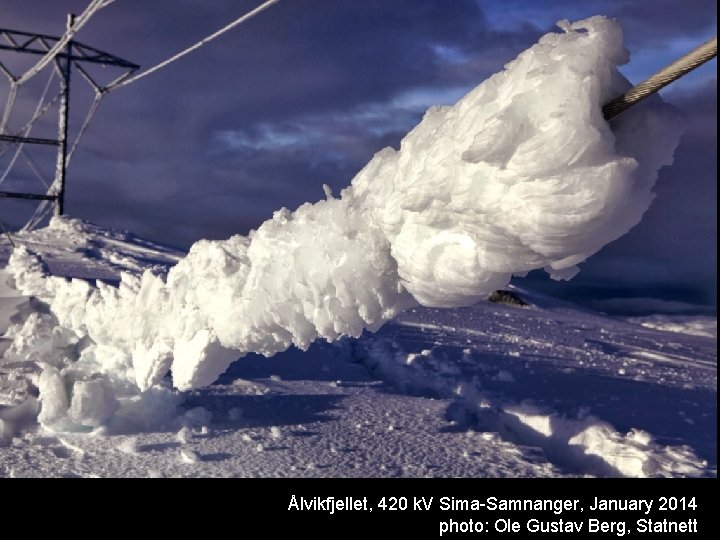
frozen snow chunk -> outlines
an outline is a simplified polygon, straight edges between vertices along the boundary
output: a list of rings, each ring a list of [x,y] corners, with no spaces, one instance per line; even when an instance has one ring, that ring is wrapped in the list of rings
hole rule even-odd
[[[72,395],[69,411],[69,416],[71,420],[81,425],[96,427],[101,425],[111,418],[120,405],[110,385],[102,380],[94,380],[76,381],[73,386]]]
[[[165,342],[154,342],[149,349],[144,347],[142,344],[137,344],[132,355],[132,359],[136,383],[139,388],[143,391],[148,389],[158,383],[169,370],[173,359],[172,350]]]
[[[38,384],[40,396],[41,409],[37,420],[44,425],[51,424],[63,418],[67,413],[70,404],[68,397],[64,379],[58,370],[51,366],[46,366],[39,378]]]
[[[140,453],[137,441],[134,437],[128,437],[119,444],[117,448],[121,452],[132,455],[136,455]]]
[[[589,426],[568,440],[569,445],[582,449],[585,454],[599,456],[624,476],[637,477],[645,477],[644,465],[648,457],[645,447],[648,443],[633,444],[632,438],[626,440],[606,424],[598,422]]]
[[[211,331],[204,329],[197,332],[191,339],[186,341],[181,339],[175,342],[173,353],[172,370],[173,382],[176,388],[183,390],[209,385],[217,379],[238,356],[238,352],[226,348],[221,345],[217,338]]]
[[[50,280],[46,279],[49,274],[48,270],[44,263],[33,253],[23,245],[18,245],[13,251],[8,262],[7,269],[12,275],[15,288],[27,296],[38,296],[42,297],[46,296],[51,289],[53,285]]]
[[[650,434],[641,430],[635,429],[624,435],[617,432],[609,425],[591,418],[587,427],[569,439],[569,446],[581,449],[587,455],[599,457],[622,475],[633,477],[692,476],[700,476],[707,463],[696,456],[691,449],[685,446],[661,446],[654,442]]]
[[[649,433],[635,429],[625,434],[618,432],[612,425],[584,412],[576,419],[563,417],[527,404],[504,406],[505,414],[503,421],[514,437],[524,444],[542,447],[547,455],[567,465],[606,476],[647,477],[670,476],[700,476],[707,464],[686,447],[662,446],[653,441]]]
[[[182,397],[176,392],[169,388],[157,385],[141,393],[121,398],[121,408],[115,413],[112,423],[114,428],[122,430],[148,430],[166,426],[174,422],[177,418],[177,408]]]
[[[12,338],[13,342],[0,359],[0,363],[39,361],[57,366],[61,365],[65,355],[65,349],[76,343],[78,339],[73,333],[58,325],[57,319],[51,315],[33,312],[20,324],[11,326],[7,332],[7,336]]]
[[[186,426],[178,431],[176,438],[179,442],[183,444],[187,444],[193,437],[191,429]]]
[[[17,433],[24,428],[35,423],[39,410],[39,405],[38,400],[31,396],[27,396],[20,404],[7,407],[0,407],[0,419],[3,423],[2,429],[4,430],[5,435],[11,439]]]
[[[523,428],[530,428],[536,434],[549,438],[555,434],[557,424],[555,417],[538,407],[524,403],[504,407],[504,411],[508,416],[504,419],[507,425],[514,431],[520,433]]]
[[[181,448],[180,453],[181,462],[190,464],[192,463],[196,463],[200,461],[200,457],[198,453],[188,448]]]
[[[12,438],[14,434],[14,430],[11,424],[0,418],[0,445],[7,444]]]

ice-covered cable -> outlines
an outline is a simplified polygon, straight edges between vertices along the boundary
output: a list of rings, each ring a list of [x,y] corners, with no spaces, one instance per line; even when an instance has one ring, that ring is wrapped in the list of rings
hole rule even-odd
[[[43,176],[38,166],[28,153],[27,153],[24,148],[21,150],[21,154],[26,162],[28,166],[33,172],[41,183],[47,188],[50,188],[48,183]]]
[[[116,0],[92,0],[82,13],[74,19],[74,22],[68,27],[63,35],[37,63],[26,71],[17,81],[18,86],[23,84],[36,75],[55,58],[76,34],[92,17],[96,13],[101,9],[113,3]]]
[[[49,100],[43,105],[41,109],[37,110],[31,118],[26,123],[16,134],[17,135],[24,133],[31,125],[42,117],[47,111],[51,109],[60,98],[63,92],[59,92],[50,100]],[[9,149],[11,145],[7,143],[0,151],[0,156],[4,155],[5,152]]]
[[[670,163],[681,132],[678,113],[655,96],[609,124],[603,117],[601,105],[631,86],[616,67],[628,61],[619,25],[608,18],[596,17],[575,23],[561,22],[564,33],[551,33],[450,107],[431,107],[421,122],[404,137],[398,149],[387,148],[377,153],[336,199],[328,190],[325,199],[291,210],[281,209],[249,235],[195,243],[188,255],[164,276],[148,271],[141,276],[123,275],[119,286],[50,276],[39,259],[22,246],[14,250],[8,267],[17,288],[48,303],[51,314],[27,324],[5,357],[32,356],[21,337],[51,334],[57,347],[44,358],[51,366],[39,395],[59,389],[63,403],[84,403],[91,393],[98,405],[86,419],[60,407],[43,409],[42,424],[97,423],[115,414],[116,398],[131,401],[157,388],[170,370],[175,387],[185,390],[210,384],[237,358],[251,351],[269,356],[293,345],[305,349],[316,339],[334,340],[375,330],[403,310],[416,305],[450,307],[471,305],[509,282],[512,276],[543,268],[557,279],[569,279],[580,270],[577,265],[636,225],[650,205],[659,168]],[[52,227],[77,227],[72,222],[55,218]]]
[[[19,230],[24,231],[31,231],[37,228],[47,216],[54,205],[49,201],[43,199],[36,208],[33,214],[23,227]],[[45,184],[49,191],[50,186],[45,183]]]
[[[717,56],[717,37],[714,37],[679,59],[659,71],[643,82],[633,87],[603,106],[603,114],[606,119],[610,120],[635,104],[641,101],[681,77]]]
[[[86,116],[66,158],[65,166],[68,166],[76,150],[89,126],[90,123],[96,113],[104,95],[102,92],[97,92]]]
[[[16,247],[16,246],[9,232],[2,221],[1,219],[0,222],[0,227],[10,244],[13,248]]]
[[[23,137],[27,137],[34,124],[42,115],[47,108],[43,107],[47,94],[54,76],[54,72],[51,71],[40,98],[31,118],[26,124],[19,134]],[[15,152],[9,162],[2,175],[0,175],[0,185],[4,182],[12,169],[16,161],[23,149],[23,143],[21,142],[17,144]],[[1,156],[4,152],[0,152]]]
[[[119,82],[106,86],[110,90],[126,86],[151,74],[161,69],[192,52],[225,33],[250,19],[280,1],[281,0],[268,0],[254,9],[248,12],[219,30],[180,52],[151,68],[143,72]]]
[[[8,95],[6,99],[6,103],[4,108],[2,117],[0,120],[0,134],[5,134],[8,122],[14,108],[15,101],[17,96],[18,86],[17,81],[12,81],[9,88]]]

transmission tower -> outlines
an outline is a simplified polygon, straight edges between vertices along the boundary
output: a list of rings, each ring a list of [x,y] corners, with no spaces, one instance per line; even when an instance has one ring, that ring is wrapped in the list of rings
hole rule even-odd
[[[9,134],[0,129],[0,141],[16,145],[21,152],[23,144],[57,146],[54,180],[46,194],[0,191],[0,198],[26,199],[44,201],[54,201],[56,216],[64,213],[66,172],[68,164],[68,135],[71,73],[73,66],[95,92],[95,100],[78,135],[78,142],[93,115],[100,100],[108,91],[111,86],[116,85],[134,73],[140,66],[123,59],[71,39],[52,59],[54,69],[60,80],[60,90],[56,139],[31,137],[20,134]],[[45,57],[62,38],[40,34],[6,29],[0,29],[0,50]],[[91,64],[121,68],[121,75],[106,85],[99,84],[84,65]],[[12,91],[16,91],[15,87],[27,74],[19,76],[0,61],[0,70],[10,81]],[[68,15],[67,26],[69,32],[73,24],[75,15]]]

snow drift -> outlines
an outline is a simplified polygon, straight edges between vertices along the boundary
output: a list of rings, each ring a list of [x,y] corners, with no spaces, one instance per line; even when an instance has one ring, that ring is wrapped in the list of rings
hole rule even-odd
[[[602,17],[558,24],[564,32],[549,34],[451,107],[432,107],[396,150],[382,149],[339,196],[300,207],[294,212],[282,208],[255,231],[223,241],[200,241],[165,277],[148,271],[140,278],[126,274],[118,287],[50,276],[33,253],[19,246],[8,265],[19,290],[47,301],[51,312],[14,329],[13,360],[42,360],[48,366],[40,381],[41,421],[47,425],[95,426],[122,412],[131,397],[135,407],[171,370],[174,387],[188,389],[212,383],[233,360],[250,351],[271,355],[294,345],[304,349],[316,338],[331,340],[372,330],[414,304],[441,307],[469,305],[507,284],[511,277],[541,267],[560,280],[572,277],[578,270],[576,265],[637,224],[653,199],[651,190],[659,168],[670,163],[679,133],[675,113],[657,98],[637,107],[608,124],[602,117],[601,105],[630,86],[616,68],[628,60],[618,23]],[[39,351],[30,342],[36,326],[54,340],[52,350]],[[73,221],[55,219],[52,227],[73,227]]]

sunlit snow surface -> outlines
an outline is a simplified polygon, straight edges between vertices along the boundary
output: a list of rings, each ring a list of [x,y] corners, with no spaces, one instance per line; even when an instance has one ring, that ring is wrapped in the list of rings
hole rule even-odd
[[[15,362],[0,358],[0,417],[4,434],[0,448],[0,475],[9,476],[543,476],[580,475],[716,475],[716,339],[661,331],[583,310],[528,291],[518,291],[533,305],[523,308],[486,303],[459,309],[414,308],[384,326],[378,333],[332,345],[318,342],[305,353],[296,349],[267,358],[252,354],[234,363],[215,385],[179,396],[164,422],[144,431],[140,424],[99,427],[87,433],[56,433],[39,428],[32,417],[38,411],[32,400],[41,370],[35,361]],[[119,233],[109,233],[73,220],[59,226],[15,238],[39,255],[52,272],[69,277],[98,275],[115,282],[121,270],[137,273],[144,267],[168,268],[182,255]],[[0,330],[44,311],[42,305],[7,286],[7,274],[0,270]],[[0,261],[6,261],[10,251],[7,241],[0,241]],[[0,352],[9,346],[0,340]]]

